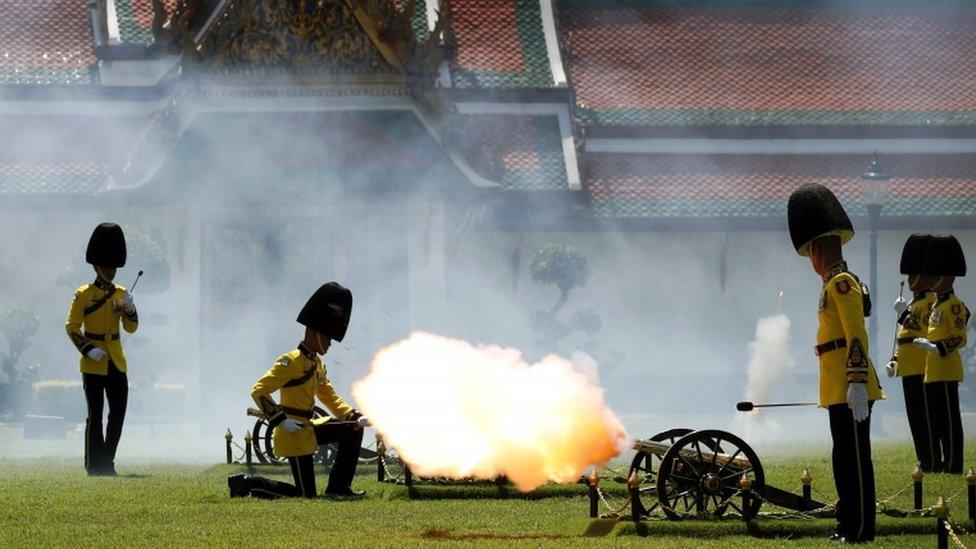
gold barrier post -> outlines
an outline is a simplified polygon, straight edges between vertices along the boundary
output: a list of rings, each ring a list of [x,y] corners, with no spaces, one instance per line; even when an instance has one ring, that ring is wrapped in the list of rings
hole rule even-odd
[[[251,472],[253,468],[252,455],[252,437],[250,431],[245,431],[244,439],[245,443],[245,461],[249,472]]]
[[[588,479],[589,514],[589,518],[598,518],[598,504],[599,502],[598,487],[599,478],[594,467]]]
[[[938,549],[948,549],[948,532],[946,526],[950,511],[949,506],[943,497],[940,497],[933,509],[937,517],[937,545]]]
[[[912,474],[912,477],[914,489],[914,510],[920,510],[923,508],[923,503],[922,484],[924,475],[917,465]]]
[[[229,428],[228,428],[224,436],[225,440],[226,452],[226,463],[231,464],[233,460],[232,447],[232,442],[233,436]]]
[[[811,474],[808,469],[804,469],[803,473],[800,478],[802,485],[802,495],[806,503],[810,503],[812,499],[812,488],[811,486],[813,478]]]
[[[628,491],[630,500],[631,514],[632,520],[636,523],[640,521],[640,508],[641,508],[639,500],[639,479],[635,470],[630,476],[628,480]]]

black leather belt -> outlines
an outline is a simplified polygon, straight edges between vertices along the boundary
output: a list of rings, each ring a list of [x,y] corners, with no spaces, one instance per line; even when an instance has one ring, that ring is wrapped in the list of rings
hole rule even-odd
[[[897,344],[900,345],[906,344],[913,343],[915,338],[914,336],[911,336],[907,337],[897,338]]]
[[[814,351],[816,356],[820,356],[834,350],[845,348],[847,347],[847,343],[846,339],[839,339],[816,345]]]
[[[301,417],[307,419],[313,419],[313,410],[306,410],[285,406],[279,407],[288,415]]]
[[[120,339],[120,334],[101,334],[84,332],[84,337],[90,340],[103,341],[115,341]]]

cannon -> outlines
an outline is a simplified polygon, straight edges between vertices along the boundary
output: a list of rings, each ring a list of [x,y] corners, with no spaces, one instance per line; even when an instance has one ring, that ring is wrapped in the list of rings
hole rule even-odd
[[[633,500],[635,516],[646,517],[659,508],[669,519],[678,520],[686,518],[717,518],[732,512],[747,521],[755,517],[764,501],[783,508],[803,512],[814,511],[826,507],[823,503],[794,494],[767,484],[763,467],[756,453],[742,439],[728,432],[713,429],[696,431],[679,428],[662,432],[648,439],[636,440],[633,446],[637,453],[631,463],[630,476],[636,475],[638,497]],[[749,489],[744,491],[739,485],[743,478],[748,479]]]
[[[268,428],[267,421],[260,410],[250,407],[246,412],[248,416],[257,418],[252,431],[253,449],[255,456],[260,463],[277,465],[288,463],[285,459],[275,455],[273,445],[273,430]],[[337,449],[333,444],[320,445],[313,460],[323,466],[326,470],[330,470],[335,460]],[[360,448],[359,462],[369,461],[377,457],[377,453],[369,448]],[[313,409],[313,419],[327,417],[326,411],[316,405]]]

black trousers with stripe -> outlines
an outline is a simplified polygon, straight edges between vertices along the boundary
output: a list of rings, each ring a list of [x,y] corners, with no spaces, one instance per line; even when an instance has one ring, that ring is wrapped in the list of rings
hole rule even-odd
[[[851,541],[870,541],[875,535],[876,501],[874,472],[871,454],[870,431],[870,413],[867,419],[861,422],[856,422],[847,403],[829,406],[828,411],[831,434],[833,442],[832,457],[832,464],[836,490],[838,495],[837,514],[838,527],[836,532]]]
[[[931,435],[931,414],[927,401],[925,388],[923,382],[924,374],[915,375],[902,377],[903,391],[907,417],[919,466],[922,471],[927,473],[934,471],[933,448],[933,441]]]
[[[326,492],[340,493],[350,489],[357,465],[364,431],[346,423],[327,422],[315,427],[316,442],[320,445],[337,443],[337,454],[329,476]],[[295,485],[261,477],[255,476],[248,479],[251,496],[268,498],[287,497],[316,497],[313,454],[288,458]]]
[[[288,458],[295,485],[259,476],[248,477],[250,496],[266,499],[275,499],[281,497],[301,497],[314,498],[317,494],[314,470],[313,454]]]
[[[953,381],[933,382],[924,384],[925,392],[932,421],[931,438],[934,455],[933,460],[933,471],[938,472],[942,471],[954,474],[961,474],[963,470],[963,430],[962,426],[958,392],[958,382]]]
[[[96,475],[103,472],[113,472],[115,455],[121,436],[127,406],[128,386],[126,373],[120,371],[110,359],[108,366],[107,375],[82,374],[88,415],[86,420],[85,439],[85,467],[88,473]],[[103,435],[102,420],[106,398],[109,406],[107,424]]]

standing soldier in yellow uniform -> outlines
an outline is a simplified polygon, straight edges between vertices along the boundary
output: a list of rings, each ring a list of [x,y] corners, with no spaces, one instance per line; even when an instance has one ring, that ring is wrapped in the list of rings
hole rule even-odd
[[[260,477],[241,474],[232,475],[227,479],[231,497],[251,496],[271,499],[279,497],[317,497],[313,464],[313,456],[319,445],[338,442],[338,450],[325,493],[326,497],[337,499],[362,497],[364,492],[351,490],[351,483],[355,474],[366,418],[342,399],[329,382],[324,365],[319,357],[327,352],[333,340],[341,342],[347,330],[352,306],[352,293],[334,281],[322,286],[314,293],[298,316],[297,321],[306,327],[304,338],[296,349],[279,357],[273,366],[253,385],[252,396],[273,429],[274,454],[288,459],[295,485]],[[316,395],[340,421],[329,418],[312,419]],[[275,403],[271,395],[280,390],[280,405]]]
[[[789,230],[796,251],[802,256],[809,256],[814,270],[823,280],[819,304],[817,343],[814,353],[819,357],[820,405],[827,408],[833,445],[832,464],[838,498],[837,511],[838,527],[831,539],[854,543],[872,540],[875,534],[875,487],[870,438],[870,418],[872,402],[884,397],[869,357],[869,343],[863,320],[871,307],[866,292],[855,276],[848,271],[842,252],[842,245],[851,239],[854,233],[850,219],[833,193],[823,185],[809,184],[798,188],[790,197],[788,205]]]
[[[127,333],[134,333],[138,326],[138,318],[132,295],[123,288],[113,283],[117,270],[126,264],[126,245],[122,228],[113,223],[102,223],[95,228],[86,250],[86,261],[93,266],[96,276],[94,283],[81,286],[76,291],[68,313],[66,328],[69,338],[81,354],[80,365],[88,413],[85,434],[85,467],[89,475],[116,475],[114,461],[122,430],[127,404],[128,389],[126,357],[120,339],[120,323]],[[106,397],[109,405],[107,428],[102,432],[102,416]]]
[[[934,279],[923,274],[926,248],[931,239],[931,234],[913,234],[906,240],[901,260],[901,274],[908,276],[909,287],[913,294],[912,301],[906,302],[900,295],[892,305],[898,316],[898,326],[896,336],[896,353],[886,367],[888,377],[901,376],[907,416],[920,469],[924,472],[932,472],[934,468],[930,412],[925,394],[923,382],[927,354],[912,343],[918,337],[926,337],[928,322],[935,300],[935,293],[928,291]]]
[[[934,235],[927,248],[924,266],[925,274],[937,278],[932,288],[937,296],[930,318],[926,337],[915,338],[915,344],[926,352],[926,360],[924,380],[926,397],[932,418],[932,432],[934,459],[934,470],[955,474],[963,473],[963,432],[959,407],[958,384],[963,378],[963,369],[960,351],[967,344],[967,329],[970,313],[961,299],[953,293],[954,277],[966,275],[966,265],[963,250],[955,237],[950,235]]]

